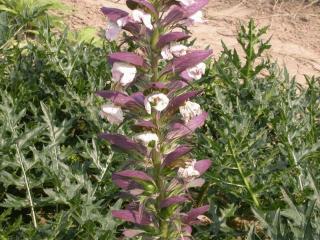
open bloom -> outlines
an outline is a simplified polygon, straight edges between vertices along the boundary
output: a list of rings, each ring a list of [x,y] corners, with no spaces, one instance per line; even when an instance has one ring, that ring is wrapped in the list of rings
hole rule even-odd
[[[127,15],[126,17],[121,18],[116,21],[117,22],[110,21],[107,26],[106,29],[105,35],[108,40],[112,40],[111,41],[116,39],[121,31],[123,26],[127,25],[128,19],[129,19]]]
[[[137,71],[136,67],[130,64],[122,62],[115,62],[113,65],[111,72],[112,72],[112,80],[115,82],[119,82],[122,86],[126,86],[127,85],[133,81],[137,72]]]
[[[106,104],[102,105],[100,115],[103,117],[107,118],[107,119],[111,124],[115,124],[118,125],[122,123],[124,119],[123,112],[121,108],[121,107],[115,105],[111,103]]]
[[[132,18],[135,22],[139,23],[143,23],[148,29],[152,30],[153,28],[152,23],[152,19],[151,15],[147,13],[140,9],[136,9],[132,11]]]
[[[180,167],[178,170],[178,177],[185,179],[191,179],[189,178],[199,177],[200,175],[199,170],[198,172],[195,168],[195,165],[197,161],[196,160],[192,160],[194,161],[187,163],[187,164],[184,168]]]
[[[158,136],[154,133],[150,132],[144,132],[146,133],[141,133],[136,135],[135,138],[137,140],[141,142],[146,146],[148,146],[150,142],[154,141],[156,145],[157,145],[157,144],[159,140]]]
[[[153,94],[146,97],[144,103],[146,111],[150,114],[151,114],[153,108],[158,111],[160,112],[164,110],[168,105],[169,103],[169,99],[166,95],[162,93],[157,93],[159,94]]]
[[[191,68],[188,68],[187,71],[188,76],[193,79],[197,80],[201,79],[202,75],[206,73],[205,72],[206,67],[205,63],[202,62],[200,63],[195,66]]]
[[[171,44],[167,45],[162,49],[161,54],[164,60],[170,60],[174,58],[175,57],[179,57],[183,56],[187,54],[188,47],[185,46],[181,44]]]
[[[202,109],[201,109],[200,105],[194,102],[189,101],[185,101],[187,102],[182,106],[179,107],[180,114],[181,114],[183,119],[185,123],[187,123],[193,118],[200,115],[202,113]]]

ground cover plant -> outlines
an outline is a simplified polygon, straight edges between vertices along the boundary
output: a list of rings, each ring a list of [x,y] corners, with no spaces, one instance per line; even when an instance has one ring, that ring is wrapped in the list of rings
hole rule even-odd
[[[133,135],[129,121],[119,126],[111,125],[100,116],[101,107],[106,102],[96,95],[96,91],[111,90],[113,84],[111,68],[106,56],[120,50],[114,42],[106,41],[84,41],[81,35],[65,30],[57,31],[51,19],[47,17],[46,10],[37,17],[28,19],[22,24],[18,16],[2,9],[0,13],[0,92],[0,239],[122,239],[124,229],[132,228],[132,224],[120,221],[112,216],[112,211],[123,209],[129,202],[127,198],[120,200],[122,193],[112,181],[112,174],[128,167],[127,156],[97,136],[102,132],[119,133]],[[194,147],[190,156],[194,159],[211,159],[212,167],[202,176],[206,181],[201,188],[192,189],[193,207],[209,204],[210,208],[202,225],[193,226],[193,239],[319,239],[320,232],[319,159],[320,92],[319,77],[308,77],[306,86],[299,85],[285,70],[263,57],[263,52],[271,47],[269,42],[262,41],[266,28],[260,29],[252,22],[239,30],[238,40],[243,47],[244,55],[226,47],[219,58],[206,62],[206,73],[189,87],[192,91],[204,90],[196,99],[202,109],[209,114],[204,127],[196,133],[187,143]],[[192,48],[192,39],[181,42]],[[129,51],[137,50],[136,45],[130,42]],[[139,90],[133,86],[129,93]],[[143,236],[129,239],[147,239]],[[31,30],[21,26],[32,26]]]
[[[209,119],[206,130],[200,136],[199,143],[202,147],[198,154],[208,156],[213,160],[213,165],[208,176],[210,184],[207,188],[212,202],[213,210],[218,225],[226,224],[225,220],[229,221],[226,231],[236,236],[253,224],[254,218],[263,219],[259,211],[274,215],[273,223],[268,226],[268,236],[273,239],[317,239],[319,235],[319,197],[318,193],[319,183],[319,173],[318,169],[319,159],[319,78],[307,77],[307,86],[302,86],[290,78],[286,70],[280,70],[277,65],[261,57],[264,51],[271,47],[269,41],[261,41],[268,28],[257,28],[251,20],[246,28],[242,27],[238,35],[238,41],[244,50],[245,58],[241,59],[235,50],[231,50],[224,46],[224,50],[219,60],[214,63],[207,77],[202,80],[201,85],[206,84],[206,90],[202,104],[209,113]],[[226,212],[229,219],[221,218],[219,211]],[[311,205],[308,211],[303,213],[299,211],[295,204],[305,210]],[[230,226],[238,226],[238,230],[230,229]],[[262,239],[266,239],[266,234],[258,235]],[[258,229],[263,227],[258,224]],[[251,211],[255,212],[255,218]],[[285,221],[280,217],[286,217]],[[281,213],[282,208],[286,209]]]

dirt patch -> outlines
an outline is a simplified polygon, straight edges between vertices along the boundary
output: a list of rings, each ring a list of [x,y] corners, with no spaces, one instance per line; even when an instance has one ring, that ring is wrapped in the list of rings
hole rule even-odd
[[[216,0],[210,2],[205,11],[207,23],[193,27],[194,36],[198,39],[197,46],[209,45],[218,54],[222,48],[221,41],[224,41],[228,47],[239,49],[239,47],[236,41],[236,32],[240,24],[245,24],[251,17],[261,26],[270,25],[269,35],[272,36],[272,46],[267,55],[282,65],[286,65],[290,74],[296,75],[299,82],[304,83],[304,74],[320,76],[320,6],[304,4],[299,1],[282,2],[275,0],[249,0],[245,1],[235,0]],[[106,20],[99,10],[102,6],[116,7],[126,9],[123,0],[116,1],[106,0],[61,0],[72,8],[71,13],[66,19],[72,28],[77,29],[85,26],[102,27],[106,26]]]

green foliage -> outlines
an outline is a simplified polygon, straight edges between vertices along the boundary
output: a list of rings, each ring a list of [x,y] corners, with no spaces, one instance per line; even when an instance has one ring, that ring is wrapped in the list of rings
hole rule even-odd
[[[212,227],[211,237],[232,236],[245,235],[250,229],[251,223],[257,221],[251,210],[251,206],[266,212],[285,208],[286,203],[282,201],[281,187],[291,193],[298,205],[306,203],[309,195],[308,167],[311,173],[319,180],[320,137],[320,104],[319,100],[320,82],[315,77],[307,78],[307,86],[302,86],[291,79],[285,69],[282,73],[275,64],[261,58],[261,54],[271,46],[260,40],[267,28],[257,29],[251,20],[247,28],[242,27],[237,38],[245,53],[245,63],[241,64],[241,59],[236,51],[227,49],[225,45],[220,59],[213,63],[206,79],[201,84],[207,85],[202,104],[210,115],[210,119],[207,123],[207,128],[199,137],[199,149],[197,154],[213,160],[213,166],[207,177],[211,183],[207,195],[212,204],[216,209],[211,211],[214,218],[221,218],[223,208],[229,208],[230,203],[234,204],[236,208],[233,215],[223,222],[215,222]],[[215,231],[218,227],[228,234]],[[288,228],[289,232],[294,230]]]
[[[37,28],[38,34],[33,40],[16,39],[15,44],[0,50],[0,86],[1,90],[0,109],[0,239],[116,239],[116,231],[118,224],[111,216],[111,210],[121,208],[121,201],[115,201],[116,190],[111,183],[110,171],[118,166],[117,159],[107,145],[98,139],[95,133],[111,128],[99,117],[99,107],[101,103],[95,95],[96,91],[109,87],[110,71],[105,57],[112,48],[103,42],[100,47],[91,43],[88,38],[80,42],[78,38],[70,38],[67,30],[61,34],[52,34],[49,22],[45,22]]]
[[[274,239],[320,239],[320,221],[319,217],[320,211],[320,197],[318,187],[316,186],[315,179],[309,173],[308,178],[310,185],[310,189],[313,194],[302,204],[298,205],[289,197],[287,192],[282,189],[283,198],[287,206],[287,207],[282,210],[278,209],[277,211],[269,212],[266,214],[262,213],[258,210],[253,210],[256,217],[260,222],[262,226],[266,229],[266,234],[269,238]],[[252,240],[255,235],[257,238],[258,234],[253,232],[248,235]]]
[[[50,15],[46,15],[50,9],[63,9],[63,5],[61,4],[59,0],[0,0],[0,51],[9,47],[18,40],[21,42],[22,39],[30,38],[33,39],[38,32],[38,28],[49,18],[51,24],[57,26],[61,24],[60,18]]]

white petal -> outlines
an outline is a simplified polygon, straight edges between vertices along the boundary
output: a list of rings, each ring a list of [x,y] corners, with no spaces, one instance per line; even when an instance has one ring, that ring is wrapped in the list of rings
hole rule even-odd
[[[130,64],[121,62],[115,62],[113,65],[111,72],[112,72],[112,80],[115,82],[121,82],[119,83],[123,86],[125,86],[127,85],[133,81],[137,72],[137,71],[136,67]]]
[[[135,139],[141,142],[146,146],[148,146],[150,142],[155,141],[156,145],[158,143],[159,139],[157,135],[157,134],[150,132],[144,132],[146,133],[137,134],[135,137]]]
[[[142,10],[138,9],[136,9],[132,11],[132,17],[134,21],[138,23],[142,23],[148,28],[151,30],[153,29],[152,22],[152,18],[150,14],[146,13]]]
[[[190,20],[194,23],[201,23],[205,22],[203,20],[203,12],[200,10],[198,11],[189,17]]]
[[[122,18],[121,18],[117,20],[117,25],[120,27],[122,27],[126,25],[129,21],[129,17],[127,16]]]
[[[201,176],[200,175],[200,174],[194,167],[196,162],[194,159],[193,161],[187,164],[184,168],[180,167],[178,170],[177,175],[178,173],[178,177],[183,178],[189,180],[195,177]]]
[[[183,5],[185,6],[189,6],[195,3],[195,1],[193,0],[176,0],[179,2]]]
[[[170,52],[176,57],[180,57],[186,55],[187,53],[188,47],[181,44],[173,44],[170,48]]]
[[[170,50],[170,46],[168,45],[167,45],[162,49],[161,53],[161,57],[162,55],[163,59],[168,60],[172,60],[173,58],[173,56]]]
[[[158,111],[160,112],[164,110],[168,105],[169,103],[169,98],[164,94],[160,93],[158,94],[153,94],[147,97],[146,96],[145,103],[145,108],[148,113],[151,114],[151,108],[153,108]]]
[[[195,66],[191,68],[187,69],[187,73],[189,77],[193,79],[198,80],[202,77],[203,74],[205,74],[206,65],[204,63],[200,63]]]
[[[182,115],[182,119],[183,119],[185,123],[189,122],[191,119],[195,117],[200,115],[202,112],[202,110],[199,104],[195,103],[196,102],[187,101],[184,106],[179,107],[180,114]]]
[[[113,22],[109,22],[106,28],[106,30],[105,35],[107,39],[111,41],[116,40],[118,36],[122,29],[118,25],[118,24]]]
[[[107,104],[104,104],[101,108],[101,113],[100,111],[101,116],[107,118],[107,119],[111,124],[115,124],[118,125],[122,123],[124,119],[123,112],[121,108],[121,107],[115,105],[111,103]]]

